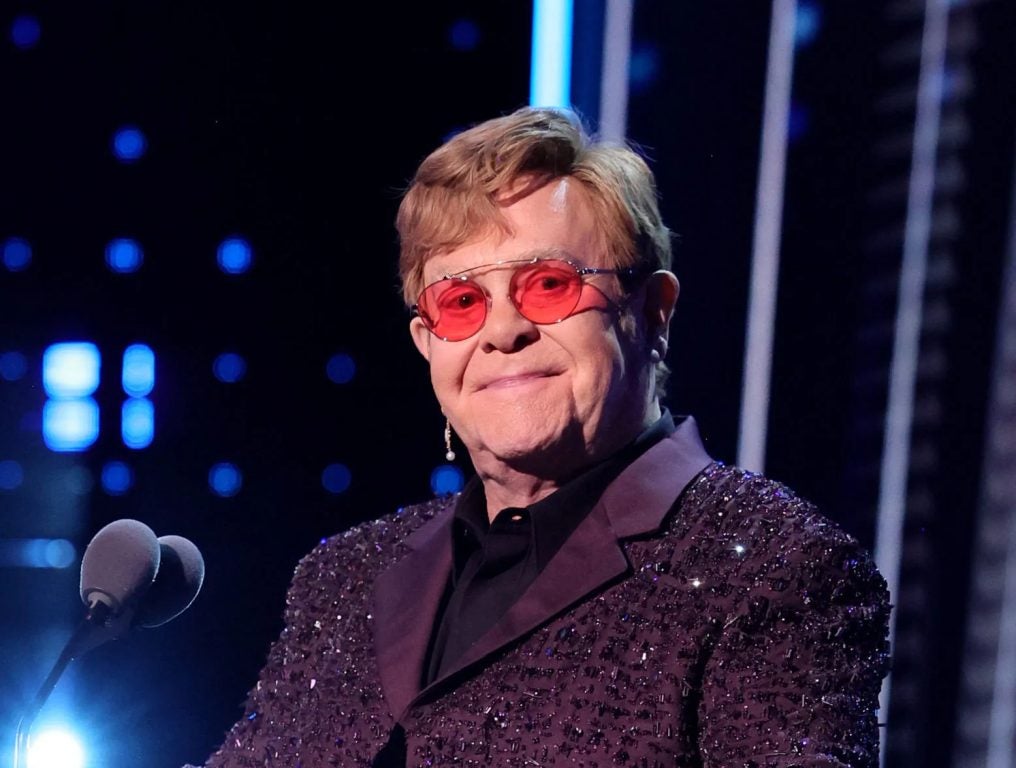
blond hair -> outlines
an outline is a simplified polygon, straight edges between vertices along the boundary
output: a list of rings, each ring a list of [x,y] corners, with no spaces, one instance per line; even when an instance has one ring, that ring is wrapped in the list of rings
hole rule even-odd
[[[559,110],[528,107],[482,123],[454,136],[422,161],[399,207],[396,223],[400,241],[399,270],[405,304],[412,305],[423,287],[423,266],[429,258],[492,233],[512,234],[501,209],[554,179],[566,176],[582,184],[599,227],[599,244],[613,267],[641,266],[648,272],[671,267],[670,233],[660,220],[654,176],[643,159],[630,147],[594,141],[574,116]]]

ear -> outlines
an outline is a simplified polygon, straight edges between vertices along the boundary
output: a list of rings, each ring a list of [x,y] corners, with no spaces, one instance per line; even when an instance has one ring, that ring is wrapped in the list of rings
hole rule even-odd
[[[665,270],[659,270],[650,275],[646,283],[646,289],[644,310],[647,327],[651,337],[667,340],[669,333],[669,326],[676,304],[680,290],[679,282],[672,272]]]
[[[430,346],[433,335],[419,317],[413,317],[409,325],[409,331],[415,346],[421,355],[429,362],[430,352]]]

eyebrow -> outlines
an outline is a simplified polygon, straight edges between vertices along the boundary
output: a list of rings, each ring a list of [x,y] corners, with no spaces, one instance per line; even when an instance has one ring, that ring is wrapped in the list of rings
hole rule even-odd
[[[460,270],[452,272],[442,269],[438,271],[440,275],[437,279],[459,276],[477,269],[488,267],[493,267],[504,264],[531,262],[536,260],[553,258],[568,261],[580,267],[584,266],[568,251],[559,247],[532,248],[513,257],[476,265]]]

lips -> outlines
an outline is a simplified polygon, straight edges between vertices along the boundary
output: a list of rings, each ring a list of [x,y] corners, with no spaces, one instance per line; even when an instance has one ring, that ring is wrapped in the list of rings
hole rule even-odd
[[[482,380],[477,388],[478,390],[491,389],[489,390],[506,389],[523,386],[539,380],[548,378],[557,374],[553,372],[545,371],[531,371],[509,374],[503,374]]]

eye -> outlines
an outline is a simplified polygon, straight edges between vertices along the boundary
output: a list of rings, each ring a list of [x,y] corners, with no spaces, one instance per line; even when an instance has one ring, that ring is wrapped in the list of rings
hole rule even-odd
[[[462,281],[455,281],[440,294],[437,303],[439,311],[450,313],[461,313],[473,310],[485,303],[485,297],[480,288],[474,284]]]

